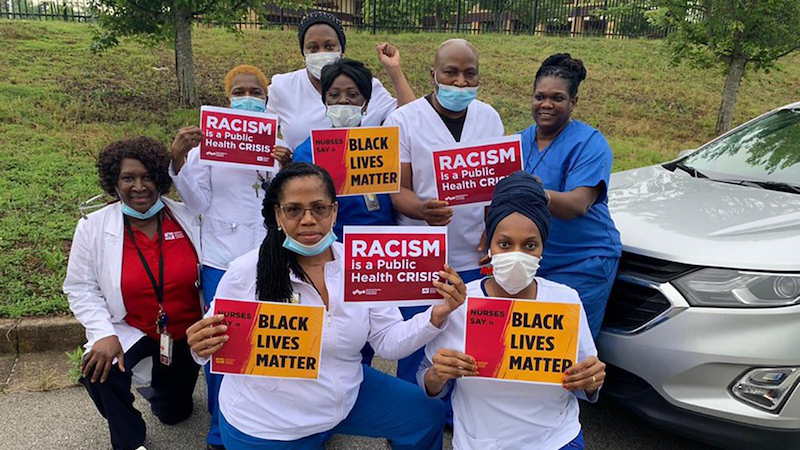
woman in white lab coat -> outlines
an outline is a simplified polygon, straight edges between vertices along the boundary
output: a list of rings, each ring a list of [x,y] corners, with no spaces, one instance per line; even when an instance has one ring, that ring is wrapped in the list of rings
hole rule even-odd
[[[297,301],[301,304],[321,305],[326,308],[318,379],[283,379],[229,375],[224,377],[220,393],[221,427],[224,444],[228,450],[249,449],[319,449],[331,432],[389,438],[395,449],[441,449],[444,415],[441,402],[429,399],[415,386],[361,364],[360,348],[368,341],[381,357],[395,359],[406,356],[432,339],[445,327],[448,315],[464,301],[465,288],[449,266],[439,273],[441,281],[432,283],[446,301],[404,323],[397,308],[366,308],[343,304],[343,247],[331,232],[337,211],[335,190],[329,174],[318,166],[305,163],[290,163],[279,172],[269,186],[263,211],[268,234],[260,249],[251,252],[233,262],[218,287],[218,297],[250,300]],[[205,362],[226,343],[226,325],[217,325],[223,318],[209,314],[188,330],[190,343],[199,363]]]
[[[199,228],[195,217],[183,204],[161,197],[169,191],[172,182],[167,172],[170,157],[164,144],[142,137],[112,143],[101,152],[97,162],[102,189],[119,200],[79,220],[72,244],[63,290],[67,294],[71,310],[86,330],[87,343],[81,369],[81,380],[101,414],[107,419],[114,449],[131,450],[141,447],[145,438],[145,424],[139,412],[133,407],[132,372],[146,372],[141,377],[152,379],[151,388],[141,391],[150,402],[152,411],[165,424],[175,424],[188,418],[192,411],[192,395],[199,368],[192,358],[186,340],[186,329],[203,315],[198,287]]]

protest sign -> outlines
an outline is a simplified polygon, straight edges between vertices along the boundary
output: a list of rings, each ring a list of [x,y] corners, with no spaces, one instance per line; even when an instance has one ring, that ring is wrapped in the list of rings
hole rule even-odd
[[[576,363],[580,318],[580,304],[499,298],[468,297],[466,307],[465,353],[476,359],[478,367],[478,376],[509,381],[519,381],[561,385],[564,371]]]
[[[275,159],[271,157],[276,141],[278,120],[276,116],[255,112],[226,108],[203,106],[201,110],[201,127],[204,136],[200,146],[200,162],[206,164],[245,168],[269,171],[278,171],[280,167]]]
[[[232,374],[286,378],[303,378],[316,379],[318,375],[324,314],[324,306],[312,306],[273,302],[263,302],[216,298],[214,312],[225,316],[223,324],[228,326],[226,333],[230,338],[217,353],[211,356],[211,373]]]
[[[333,179],[338,196],[349,196],[369,194],[392,193],[398,192],[400,188],[399,135],[399,127],[365,127],[361,128],[342,128],[318,130],[312,130],[311,137],[313,162],[327,170]]]
[[[438,200],[447,201],[452,206],[490,202],[497,182],[514,172],[523,169],[520,135],[513,135],[482,142],[462,143],[436,150],[432,154]]]
[[[345,265],[344,302],[351,304],[361,304],[367,306],[402,306],[425,305],[440,303],[444,301],[433,285],[433,281],[439,279],[439,274],[447,260],[447,227],[437,227],[396,226],[391,227],[344,226]]]

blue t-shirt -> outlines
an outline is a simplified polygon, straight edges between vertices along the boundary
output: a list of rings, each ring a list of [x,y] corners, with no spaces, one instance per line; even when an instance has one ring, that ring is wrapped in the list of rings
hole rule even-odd
[[[524,169],[528,172],[540,177],[546,189],[559,192],[568,192],[580,187],[591,187],[600,186],[601,193],[585,215],[571,220],[551,219],[549,239],[546,243],[541,264],[543,273],[593,257],[619,257],[621,253],[620,236],[608,210],[607,191],[614,156],[607,141],[597,129],[573,119],[548,147],[539,152],[536,143],[535,124],[521,132]]]
[[[370,211],[367,205],[367,199],[363,195],[355,196],[337,197],[338,205],[338,213],[337,220],[334,226],[334,231],[339,241],[343,241],[343,226],[348,225],[379,226],[396,224],[393,206],[389,194],[377,194],[376,198],[378,203],[378,209]],[[294,162],[301,162],[312,163],[312,150],[310,136],[299,146],[295,149],[292,160]]]

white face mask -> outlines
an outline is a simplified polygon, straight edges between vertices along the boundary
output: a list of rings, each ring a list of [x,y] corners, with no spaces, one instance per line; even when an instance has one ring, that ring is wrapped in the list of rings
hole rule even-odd
[[[337,52],[318,52],[307,54],[305,57],[307,69],[315,79],[319,80],[321,76],[321,71],[324,66],[331,64],[337,61],[341,58],[341,53]]]
[[[508,252],[491,255],[491,262],[493,269],[493,276],[496,282],[507,292],[513,296],[530,285],[533,281],[539,266],[541,258],[521,252]]]
[[[333,127],[337,128],[354,127],[358,127],[361,123],[363,116],[362,110],[364,106],[348,105],[332,105],[327,106],[326,115],[331,121]]]

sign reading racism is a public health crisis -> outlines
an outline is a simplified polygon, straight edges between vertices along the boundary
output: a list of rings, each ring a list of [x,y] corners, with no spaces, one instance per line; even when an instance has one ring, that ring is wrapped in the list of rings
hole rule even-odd
[[[225,315],[222,324],[227,325],[229,339],[218,352],[211,356],[211,373],[290,378],[301,378],[316,379],[318,375],[323,327],[324,307],[272,302],[263,302],[216,298],[214,313]]]
[[[447,227],[428,227],[404,226],[390,227],[344,226],[345,265],[344,302],[351,304],[362,304],[366,306],[402,306],[427,305],[444,302],[442,297],[433,285],[434,281],[439,279],[439,271],[442,271],[447,260]]]
[[[201,111],[201,127],[204,136],[200,146],[200,161],[205,164],[220,165],[269,171],[278,171],[280,167],[272,155],[276,142],[278,120],[276,116],[255,112],[209,106],[202,106]]]
[[[562,385],[563,371],[576,364],[579,335],[580,304],[499,298],[468,297],[466,307],[465,353],[476,359],[478,367],[478,376],[503,380]]]
[[[505,177],[523,168],[520,135],[513,135],[482,142],[462,143],[432,151],[438,201],[446,201],[451,206],[490,202],[496,184]]]
[[[360,127],[358,128],[342,128],[318,130],[312,130],[311,135],[313,162],[327,170],[333,179],[338,196],[390,193],[398,192],[400,188],[399,135],[399,127]]]

